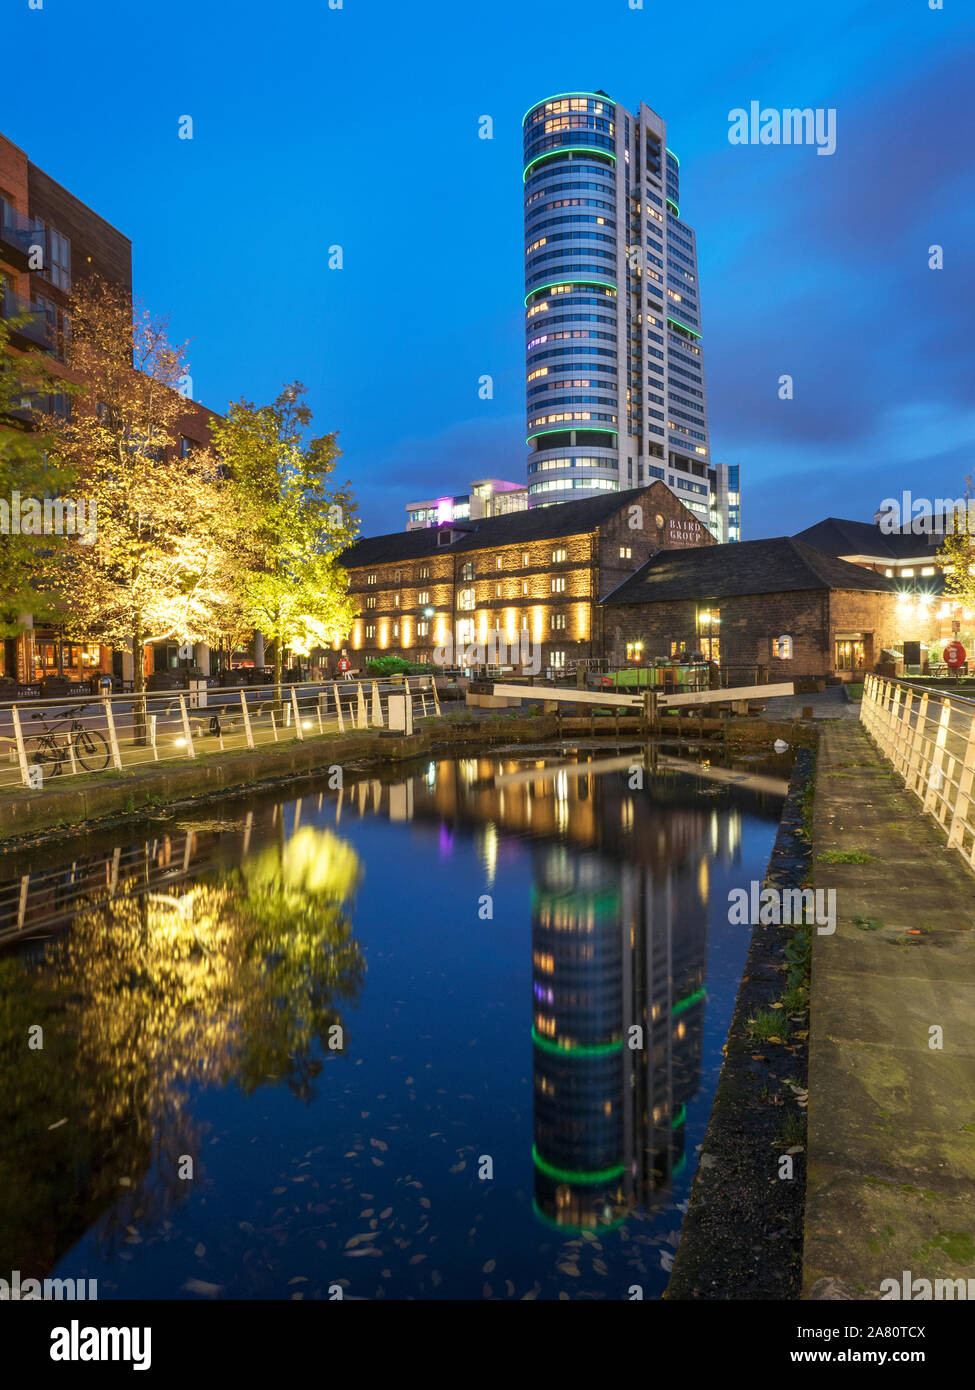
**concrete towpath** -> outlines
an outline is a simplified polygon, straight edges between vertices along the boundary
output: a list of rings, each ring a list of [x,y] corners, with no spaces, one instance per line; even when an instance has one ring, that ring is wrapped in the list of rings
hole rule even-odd
[[[975,877],[955,852],[944,849],[944,837],[853,719],[824,723],[819,744],[814,811],[814,886],[836,891],[836,932],[813,937],[809,1064],[807,1179],[803,1281],[804,1298],[880,1298],[882,1281],[957,1279],[975,1280]]]

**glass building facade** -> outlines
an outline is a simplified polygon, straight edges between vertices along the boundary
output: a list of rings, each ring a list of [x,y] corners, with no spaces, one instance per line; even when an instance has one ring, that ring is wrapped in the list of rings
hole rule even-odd
[[[573,92],[547,98],[530,108],[524,119],[524,168],[526,383],[529,506],[548,505],[661,480],[722,539],[733,539],[724,493],[712,478],[695,231],[680,218],[679,160],[666,146],[666,123],[642,102],[634,115],[602,92]]]

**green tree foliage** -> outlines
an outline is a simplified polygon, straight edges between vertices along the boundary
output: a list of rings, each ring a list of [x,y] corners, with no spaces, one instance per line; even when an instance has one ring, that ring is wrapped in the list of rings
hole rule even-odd
[[[53,580],[75,636],[129,649],[133,655],[135,691],[144,689],[144,645],[169,639],[185,642],[208,640],[216,630],[216,613],[230,590],[230,555],[216,459],[209,450],[194,450],[187,459],[179,457],[179,423],[188,405],[178,389],[186,374],[185,350],[168,342],[165,324],[140,311],[133,322],[128,298],[120,288],[94,278],[83,283],[72,296],[69,363],[85,386],[69,420],[50,420],[54,452],[77,479],[78,490],[97,507],[97,540],[95,545],[62,550]]]
[[[945,581],[944,593],[946,598],[955,600],[965,607],[975,607],[975,542],[968,521],[972,515],[975,490],[972,477],[968,475],[965,480],[965,512],[955,512],[955,532],[946,536],[936,558],[944,569]]]
[[[69,394],[73,388],[50,370],[49,359],[40,349],[16,350],[10,343],[10,324],[0,319],[0,637],[15,636],[21,629],[18,616],[25,613],[51,617],[57,614],[45,586],[45,572],[53,552],[61,545],[61,538],[24,533],[11,528],[16,494],[21,498],[48,499],[65,492],[72,478],[50,455],[51,438],[40,410],[48,393]]]
[[[356,508],[348,483],[339,488],[334,481],[335,462],[340,455],[335,434],[308,437],[312,413],[302,399],[306,388],[297,383],[284,388],[272,404],[258,407],[243,399],[231,405],[226,421],[214,428],[215,445],[224,467],[228,509],[235,519],[237,556],[235,601],[252,625],[272,640],[275,685],[280,687],[285,649],[304,654],[347,635],[354,615],[354,604],[347,594],[347,578],[336,559],[357,533]]]

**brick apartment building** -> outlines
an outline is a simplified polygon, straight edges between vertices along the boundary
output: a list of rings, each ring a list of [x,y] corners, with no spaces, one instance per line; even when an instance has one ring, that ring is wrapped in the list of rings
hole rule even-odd
[[[10,329],[13,350],[44,350],[52,371],[67,378],[74,374],[64,364],[72,286],[93,275],[122,287],[130,303],[132,291],[131,240],[30,161],[25,152],[0,135],[0,316],[8,321],[21,316],[25,321]],[[0,641],[0,676],[26,686],[59,674],[75,682],[103,673],[131,677],[131,658],[101,645],[74,641],[70,632],[34,625],[31,615],[9,615],[20,620],[20,635]],[[179,423],[180,451],[210,444],[209,419],[213,413],[189,399]],[[0,422],[0,429],[30,428],[30,413],[25,409]],[[157,662],[169,663],[169,652],[146,650],[146,669],[149,674]],[[47,408],[67,409],[67,397],[56,397]],[[71,409],[89,408],[83,397],[72,402]]]
[[[452,642],[456,648],[498,639],[518,645],[526,633],[534,655],[540,653],[541,666],[557,668],[603,655],[601,599],[619,586],[655,552],[717,545],[706,526],[659,480],[649,486],[559,505],[357,540],[340,558],[359,608],[347,644],[358,666],[381,655],[395,654],[414,661],[431,661],[434,649]]]
[[[771,682],[801,676],[837,676],[847,679],[864,670],[872,670],[883,654],[901,640],[905,617],[895,581],[872,567],[846,562],[794,538],[782,537],[651,556],[646,565],[602,600],[606,652],[612,661],[624,661],[640,642],[645,659],[699,651],[724,667],[766,667]]]

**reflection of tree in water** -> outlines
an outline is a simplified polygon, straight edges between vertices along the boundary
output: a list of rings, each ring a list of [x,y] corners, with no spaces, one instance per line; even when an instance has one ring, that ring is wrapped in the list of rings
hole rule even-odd
[[[170,894],[137,894],[136,884],[122,885],[114,899],[91,900],[79,910],[69,934],[45,947],[39,959],[12,958],[0,964],[0,1265],[43,1272],[110,1205],[118,1207],[113,1225],[152,1221],[186,1190],[178,1175],[178,1155],[201,1152],[189,1105],[191,1088],[232,1083],[248,1094],[263,1083],[284,1081],[295,1096],[310,1101],[331,1025],[343,1024],[339,1008],[361,989],[365,966],[345,908],[362,875],[353,847],[331,833],[305,827],[286,842],[263,849],[226,875]],[[37,1023],[44,1027],[44,1050],[27,1049],[28,1029]],[[159,1182],[139,1191],[140,1179],[155,1166]]]

